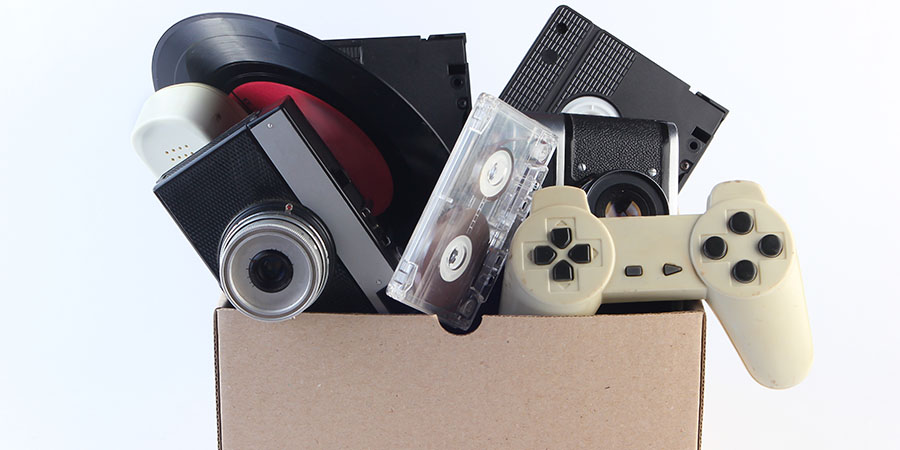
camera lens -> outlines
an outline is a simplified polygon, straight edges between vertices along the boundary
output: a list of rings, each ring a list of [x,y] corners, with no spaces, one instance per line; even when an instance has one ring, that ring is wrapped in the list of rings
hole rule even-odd
[[[258,253],[250,260],[249,269],[249,274],[251,283],[262,291],[270,293],[279,292],[285,289],[290,283],[293,276],[293,267],[289,259],[284,254],[277,250],[269,249]]]
[[[627,185],[618,185],[609,189],[603,193],[598,201],[598,209],[603,211],[602,217],[617,217],[642,216],[648,210],[646,202],[632,191],[627,188],[631,187]]]
[[[660,187],[654,181],[643,175],[636,172],[622,171],[606,175],[593,182],[587,190],[588,203],[593,214],[598,217],[623,217],[664,215],[669,213],[665,195]]]
[[[321,221],[309,210],[291,205],[289,209],[282,203],[277,206],[266,205],[255,207],[245,216],[239,216],[227,229],[223,237],[219,258],[219,279],[224,292],[234,307],[257,319],[271,321],[284,320],[295,316],[306,309],[316,301],[327,283],[334,249],[331,238]]]

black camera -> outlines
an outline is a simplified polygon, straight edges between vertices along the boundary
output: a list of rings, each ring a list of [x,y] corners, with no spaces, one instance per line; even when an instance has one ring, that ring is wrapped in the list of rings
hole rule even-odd
[[[677,212],[678,174],[678,133],[674,123],[660,121],[574,114],[558,114],[528,113],[560,136],[560,144],[550,165],[544,186],[561,185],[579,186],[587,192],[589,205],[593,213],[599,217],[640,216],[664,215]]]
[[[386,303],[392,302],[383,292],[399,259],[397,245],[388,229],[371,213],[364,200],[333,155],[291,99],[287,98],[267,111],[252,114],[163,175],[153,190],[218,280],[227,297],[235,307],[253,317],[264,320],[280,320],[292,317],[305,310],[339,312],[389,312]],[[328,301],[315,302],[320,296]]]

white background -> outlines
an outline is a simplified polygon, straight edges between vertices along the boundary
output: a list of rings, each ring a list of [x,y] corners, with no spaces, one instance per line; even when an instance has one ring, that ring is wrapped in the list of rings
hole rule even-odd
[[[163,1],[134,3],[14,3],[4,0],[0,7],[0,281],[0,448],[216,448],[212,327],[212,310],[219,294],[217,284],[151,192],[154,178],[130,148],[129,134],[142,102],[151,94],[150,61],[155,42],[170,25],[191,14],[215,11],[243,12],[273,19],[326,39],[467,32],[472,92],[499,93],[557,4],[519,2],[507,5],[457,0],[436,4],[331,1],[327,2]],[[680,197],[682,213],[702,213],[709,190],[720,180],[749,179],[759,182],[796,234],[816,348],[816,361],[808,380],[789,391],[770,391],[752,381],[713,315],[709,322],[703,436],[705,448],[897,448],[900,325],[898,197],[900,135],[897,10],[888,2],[676,2],[572,1],[573,8],[732,111]]]

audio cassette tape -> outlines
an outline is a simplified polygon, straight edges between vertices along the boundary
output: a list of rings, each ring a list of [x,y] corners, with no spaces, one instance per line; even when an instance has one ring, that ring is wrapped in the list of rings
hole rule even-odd
[[[674,123],[679,133],[678,182],[681,189],[729,111],[700,93],[693,93],[687,84],[567,6],[559,6],[553,13],[501,94],[499,99],[524,112],[569,113],[658,120]]]
[[[388,296],[424,312],[437,315],[443,324],[463,330],[470,328],[480,306],[489,295],[508,254],[508,240],[529,212],[533,192],[540,187],[547,173],[547,165],[556,148],[558,137],[547,128],[493,96],[481,94],[476,102],[387,288]]]

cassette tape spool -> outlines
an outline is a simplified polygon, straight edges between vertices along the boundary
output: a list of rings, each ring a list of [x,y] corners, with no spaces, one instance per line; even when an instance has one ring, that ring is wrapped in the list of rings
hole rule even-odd
[[[447,325],[464,330],[470,327],[480,306],[488,296],[508,254],[508,239],[530,211],[532,194],[542,183],[547,173],[547,165],[557,146],[558,137],[547,128],[496,98],[482,93],[478,98],[387,288],[389,296],[421,311],[437,315]]]

